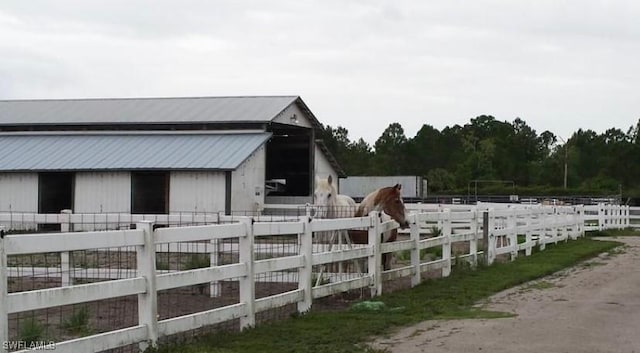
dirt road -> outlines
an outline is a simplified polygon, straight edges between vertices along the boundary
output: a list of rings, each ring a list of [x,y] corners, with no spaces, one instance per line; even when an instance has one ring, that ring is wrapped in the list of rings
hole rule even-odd
[[[622,237],[615,240],[623,242],[626,246],[545,278],[499,293],[479,305],[485,309],[508,312],[517,315],[511,318],[433,321],[427,321],[401,330],[388,337],[377,340],[373,345],[394,353],[441,352],[528,352],[534,353],[573,352],[640,352],[640,237]]]

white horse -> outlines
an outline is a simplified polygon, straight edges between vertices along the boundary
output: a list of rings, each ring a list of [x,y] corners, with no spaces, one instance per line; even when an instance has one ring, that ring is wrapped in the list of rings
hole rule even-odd
[[[356,209],[356,203],[350,196],[338,194],[331,175],[329,175],[327,179],[322,179],[316,176],[316,188],[314,192],[314,205],[316,208],[316,213],[315,217],[320,218],[347,218],[354,217]]]
[[[327,179],[323,179],[316,176],[316,188],[314,192],[314,196],[315,218],[333,219],[334,218],[347,218],[354,217],[357,207],[355,201],[350,197],[346,195],[339,195],[330,174]],[[346,232],[322,232],[322,234],[318,234],[318,241],[321,243],[332,243],[336,240],[336,236],[340,236],[347,236]],[[341,241],[341,237],[337,239]]]
[[[314,196],[315,218],[349,218],[354,217],[357,209],[357,204],[350,196],[338,194],[331,175],[326,179],[322,179],[316,176],[316,188],[314,192]],[[315,237],[317,242],[324,244],[328,251],[333,251],[335,244],[343,244],[343,239],[350,245],[350,239],[347,230],[316,232]],[[323,276],[322,274],[325,270],[324,264],[316,280],[316,285],[320,284]],[[337,271],[342,273],[342,263],[338,263]],[[357,272],[361,272],[358,264],[356,263]]]

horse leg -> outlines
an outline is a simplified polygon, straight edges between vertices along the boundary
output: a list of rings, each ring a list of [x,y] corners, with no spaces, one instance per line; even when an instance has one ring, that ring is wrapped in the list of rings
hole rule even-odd
[[[382,256],[383,269],[386,270],[390,270],[392,266],[392,261],[394,257],[394,253],[383,253]],[[397,234],[398,234],[396,229],[392,229],[389,238],[388,237],[387,242],[392,242],[396,240],[397,238]]]

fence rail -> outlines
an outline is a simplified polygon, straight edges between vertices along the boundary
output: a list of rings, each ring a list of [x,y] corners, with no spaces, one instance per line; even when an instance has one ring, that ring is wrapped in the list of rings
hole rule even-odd
[[[114,298],[132,296],[137,300],[137,322],[128,327],[55,343],[56,351],[100,351],[135,344],[143,349],[158,342],[157,338],[237,319],[241,329],[256,325],[256,314],[287,305],[296,305],[298,312],[307,312],[315,299],[354,289],[366,289],[373,296],[381,294],[386,281],[407,277],[413,287],[423,281],[422,272],[439,271],[444,277],[449,275],[456,260],[465,261],[474,266],[482,258],[490,265],[500,255],[513,259],[521,254],[530,255],[534,246],[544,250],[546,244],[574,239],[584,234],[584,230],[637,227],[640,211],[624,206],[548,206],[522,207],[485,204],[474,207],[467,206],[442,208],[429,205],[407,205],[414,212],[409,217],[409,230],[400,230],[400,240],[392,243],[381,243],[381,233],[399,227],[394,221],[382,222],[377,212],[361,218],[331,219],[313,219],[307,216],[283,218],[279,221],[265,222],[263,218],[196,215],[192,217],[180,215],[113,217],[100,218],[103,229],[128,228],[133,221],[136,229],[71,232],[86,227],[85,216],[66,213],[58,215],[0,215],[0,223],[15,222],[18,217],[29,223],[59,223],[65,231],[60,233],[6,235],[0,238],[0,332],[1,352],[10,351],[7,343],[17,339],[15,333],[10,333],[9,316],[24,312]],[[232,282],[238,285],[237,302],[189,314],[166,318],[158,318],[158,292],[202,284],[210,286],[212,296],[221,295],[220,284]],[[88,266],[79,268],[72,264],[70,252],[82,250],[108,251],[122,248],[124,258],[130,253],[135,266],[126,268],[93,269]],[[159,255],[172,246],[178,252],[207,254],[211,261],[206,267],[192,269],[157,269]],[[314,241],[316,234],[324,232],[344,232],[350,230],[365,231],[368,236],[369,244],[319,244]],[[9,291],[9,284],[25,273],[34,278],[39,275],[59,276],[60,284],[54,288]],[[256,285],[266,273],[281,273],[281,280],[292,286],[284,291],[259,297],[256,293]],[[42,253],[58,253],[59,261],[55,268],[19,263],[9,264],[8,260]],[[407,263],[383,271],[381,257],[389,253],[408,257]],[[72,274],[76,271],[85,273],[85,277],[109,279],[105,281],[77,284]],[[422,253],[431,249],[441,253],[435,258],[425,258]],[[343,268],[343,263],[358,261],[357,270]],[[173,226],[190,222],[196,224],[211,222],[224,224]],[[452,248],[457,244],[464,244],[464,252],[456,253]],[[337,270],[324,268],[332,264],[341,264]],[[171,226],[154,229],[158,223]]]

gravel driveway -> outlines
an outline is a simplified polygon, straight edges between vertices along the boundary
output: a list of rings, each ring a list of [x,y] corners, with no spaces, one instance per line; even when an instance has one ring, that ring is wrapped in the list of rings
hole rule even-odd
[[[514,313],[516,317],[497,319],[433,320],[405,328],[385,338],[379,339],[372,345],[395,353],[438,352],[572,352],[640,352],[640,237],[621,237],[614,240],[624,242],[626,246],[545,278],[522,285],[497,294],[479,305],[486,309]]]

